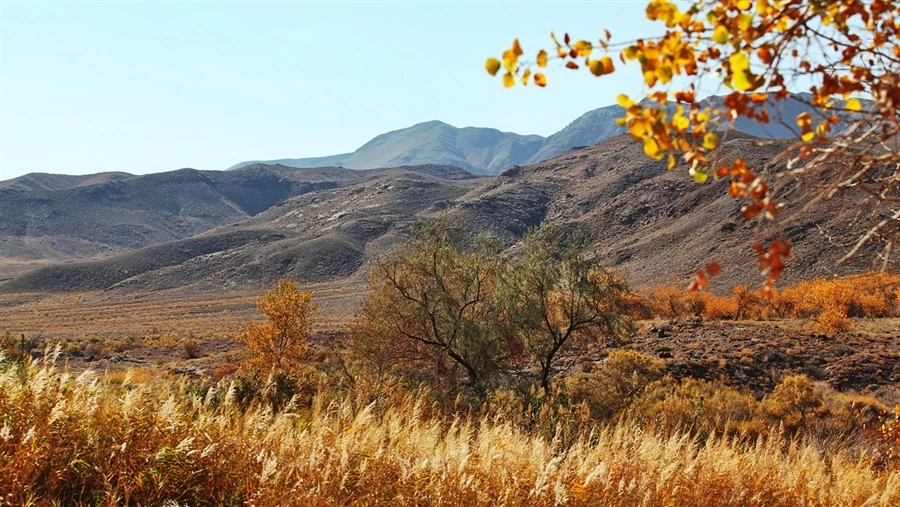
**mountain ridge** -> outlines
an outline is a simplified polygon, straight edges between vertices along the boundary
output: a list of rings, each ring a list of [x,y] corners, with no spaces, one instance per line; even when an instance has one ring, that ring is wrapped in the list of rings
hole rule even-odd
[[[577,147],[590,146],[623,133],[625,129],[616,124],[615,120],[624,116],[624,108],[614,104],[597,108],[584,113],[557,132],[546,137],[505,132],[489,127],[457,127],[438,120],[428,121],[377,135],[352,153],[321,157],[269,160],[261,163],[279,163],[294,167],[314,167],[318,164],[333,165],[355,169],[367,169],[428,163],[454,165],[478,175],[496,175],[509,168],[519,165],[537,164]],[[780,123],[775,120],[765,126],[741,116],[733,124],[733,129],[759,137],[774,139],[793,137],[797,134],[790,126],[793,122]],[[810,97],[809,93],[798,93],[783,101],[766,105],[773,120],[780,116],[791,119],[810,108],[802,102]],[[702,100],[701,105],[721,103],[721,97],[713,95]],[[228,170],[234,170],[260,161],[233,164]]]

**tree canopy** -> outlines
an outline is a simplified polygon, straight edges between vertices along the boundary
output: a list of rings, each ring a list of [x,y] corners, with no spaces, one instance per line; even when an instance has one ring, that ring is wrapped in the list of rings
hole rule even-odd
[[[626,111],[618,123],[643,144],[646,155],[675,168],[679,158],[688,165],[690,177],[700,185],[710,178],[729,178],[728,195],[743,202],[741,213],[745,219],[776,220],[786,204],[778,197],[778,189],[789,181],[814,181],[824,188],[810,200],[826,199],[851,190],[860,194],[859,203],[869,219],[840,262],[846,262],[871,242],[882,242],[882,269],[887,269],[900,222],[900,151],[896,150],[900,124],[900,57],[898,1],[884,0],[702,0],[687,4],[661,0],[650,0],[645,11],[647,18],[665,25],[663,36],[619,42],[608,29],[592,40],[552,36],[553,48],[540,50],[528,61],[518,39],[498,58],[488,58],[485,69],[492,75],[500,74],[506,88],[520,83],[548,86],[546,71],[555,62],[570,70],[586,69],[597,77],[617,72],[616,65],[638,67],[645,98],[619,95],[617,101]],[[751,167],[740,157],[729,166],[713,167],[709,153],[721,146],[733,121],[743,117],[764,124],[777,121],[792,128],[797,137],[764,167]],[[779,238],[768,245],[754,244],[761,270],[766,276],[765,289],[771,292],[792,249],[789,242]],[[790,99],[802,102],[808,109],[794,118],[773,117],[779,103]],[[720,101],[703,101],[699,92],[718,89],[726,91]],[[692,287],[703,287],[712,272],[699,270]],[[806,86],[808,94],[791,93]]]

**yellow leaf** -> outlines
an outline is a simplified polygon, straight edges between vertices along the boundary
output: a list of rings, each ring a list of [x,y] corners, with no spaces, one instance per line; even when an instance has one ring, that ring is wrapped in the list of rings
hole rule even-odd
[[[732,77],[732,84],[734,88],[740,91],[752,91],[757,89],[764,84],[764,79],[760,76],[756,76],[747,70],[743,70],[735,73]]]
[[[861,103],[857,98],[852,98],[847,100],[844,106],[848,110],[856,112],[861,110]]]
[[[637,46],[627,46],[623,51],[622,54],[625,58],[629,60],[633,60],[637,58],[640,51]]]
[[[737,5],[738,9],[744,11],[750,9],[750,8],[752,4],[750,0],[738,0]]]
[[[614,72],[615,68],[612,59],[609,57],[604,56],[600,60],[603,66],[605,75]]]
[[[811,141],[815,136],[815,132],[811,130],[807,132],[806,132],[801,135],[801,139],[806,142]]]
[[[521,81],[524,86],[527,86],[530,78],[531,76],[531,71],[530,69],[526,69],[522,75],[521,77]]]
[[[691,168],[689,172],[693,177],[695,183],[700,184],[704,183],[708,180],[708,175],[706,171],[702,169]]]
[[[546,85],[546,78],[544,74],[542,73],[536,73],[534,76],[534,81],[537,86],[541,87],[545,87]]]
[[[674,168],[676,164],[676,160],[674,154],[670,152],[668,162],[667,169],[670,170]]]
[[[703,148],[707,150],[712,150],[716,148],[718,141],[718,135],[714,132],[708,132],[704,135],[703,142]]]
[[[593,48],[591,42],[584,40],[579,40],[573,45],[573,49],[577,52],[578,56],[584,57],[588,57],[591,53]]]
[[[603,57],[598,60],[589,60],[588,63],[589,68],[592,74],[596,76],[601,76],[605,74],[608,74],[614,71],[613,61],[608,57]]]
[[[628,97],[627,95],[623,94],[619,94],[616,99],[618,104],[622,107],[626,109],[630,108],[634,104],[633,100]]]
[[[617,125],[620,127],[625,127],[627,124],[627,120],[624,118],[618,118],[615,120]]]
[[[537,56],[537,57],[536,61],[538,66],[542,68],[547,66],[548,56],[547,52],[544,50],[540,50]]]
[[[504,52],[503,57],[503,67],[509,72],[513,72],[516,66],[518,57],[512,49],[511,49]]]
[[[495,76],[499,70],[501,66],[500,61],[495,58],[488,58],[486,62],[485,67],[487,71],[491,76]]]
[[[715,29],[712,38],[713,41],[719,44],[726,44],[731,36],[728,31],[723,25],[718,25]]]
[[[734,54],[729,57],[729,62],[731,70],[735,73],[749,69],[749,60],[748,56],[744,53],[739,52]]]
[[[643,138],[644,142],[644,152],[650,157],[656,160],[661,160],[664,155],[655,139],[649,136],[646,136]]]
[[[505,87],[509,88],[514,86],[515,84],[515,80],[513,74],[509,72],[507,72],[503,77],[503,83]]]
[[[680,132],[684,132],[690,126],[690,121],[686,117],[678,115],[673,118],[673,123],[676,129]]]

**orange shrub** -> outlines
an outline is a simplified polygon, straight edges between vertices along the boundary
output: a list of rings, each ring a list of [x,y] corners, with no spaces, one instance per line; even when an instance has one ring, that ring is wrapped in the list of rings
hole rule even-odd
[[[708,319],[715,320],[734,319],[738,312],[738,306],[732,298],[714,295],[712,294],[707,294],[706,303],[703,316]]]
[[[279,280],[273,289],[258,299],[258,307],[268,320],[249,324],[237,340],[246,346],[251,355],[249,363],[266,371],[274,369],[283,372],[297,367],[305,358],[309,347],[310,329],[313,314],[318,310],[312,299],[312,294],[308,291],[300,291],[298,281]]]
[[[642,290],[647,313],[664,318],[674,318],[699,314],[709,319],[757,320],[799,318],[809,319],[809,326],[816,331],[831,333],[850,330],[853,318],[883,318],[897,315],[900,301],[900,274],[877,272],[840,278],[818,278],[797,283],[767,297],[761,289],[753,290],[741,285],[735,287],[730,296],[721,296],[701,291],[689,292],[671,284]]]

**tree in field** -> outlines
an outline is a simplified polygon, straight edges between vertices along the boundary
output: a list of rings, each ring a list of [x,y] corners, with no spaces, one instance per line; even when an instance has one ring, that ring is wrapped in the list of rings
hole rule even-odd
[[[308,291],[301,291],[297,281],[281,280],[275,284],[274,288],[258,299],[257,307],[266,317],[265,321],[252,323],[245,328],[239,339],[251,354],[249,362],[265,371],[284,373],[294,370],[306,358],[309,347],[310,330],[317,307],[312,301],[312,294]]]
[[[777,192],[795,181],[814,189],[807,204],[842,194],[854,200],[865,219],[859,235],[839,263],[848,261],[870,243],[881,244],[882,269],[887,269],[900,226],[900,152],[897,148],[900,127],[900,0],[700,0],[686,3],[650,0],[646,8],[646,17],[665,26],[664,35],[616,44],[607,30],[595,41],[553,37],[552,50],[540,50],[532,61],[525,61],[518,39],[499,59],[489,57],[485,67],[492,76],[502,72],[504,86],[512,87],[518,82],[547,86],[544,70],[554,59],[570,70],[584,68],[597,77],[612,74],[618,64],[637,67],[647,101],[623,94],[617,98],[626,113],[619,121],[643,147],[648,157],[665,161],[672,170],[680,158],[689,168],[689,176],[700,185],[712,177],[730,179],[728,195],[743,202],[743,218],[774,220],[785,208]],[[777,121],[794,129],[797,137],[763,167],[752,167],[740,157],[729,165],[713,166],[710,153],[722,144],[732,122],[742,117],[763,124]],[[768,276],[764,288],[770,296],[792,247],[786,240],[775,240],[770,245],[754,244],[761,270]],[[803,102],[809,109],[794,118],[771,117],[787,99]],[[697,93],[703,90],[727,89],[721,101],[702,101]],[[700,271],[693,287],[703,286],[707,273]],[[808,88],[809,95],[792,95],[790,88]]]
[[[353,327],[355,353],[385,373],[394,373],[435,384],[451,382],[458,377],[478,395],[484,396],[518,352],[518,347],[501,325],[496,294],[505,268],[498,241],[483,237],[475,238],[474,244],[466,245],[466,238],[459,229],[443,221],[421,225],[410,241],[376,264],[369,275],[370,290]]]
[[[546,394],[550,394],[552,377],[569,367],[583,355],[602,343],[607,345],[633,332],[633,326],[629,317],[630,291],[623,279],[589,255],[590,244],[585,236],[576,232],[568,232],[552,226],[544,226],[529,233],[522,242],[522,256],[514,265],[509,281],[507,295],[509,320],[522,339],[525,350],[538,370],[538,381]]]

